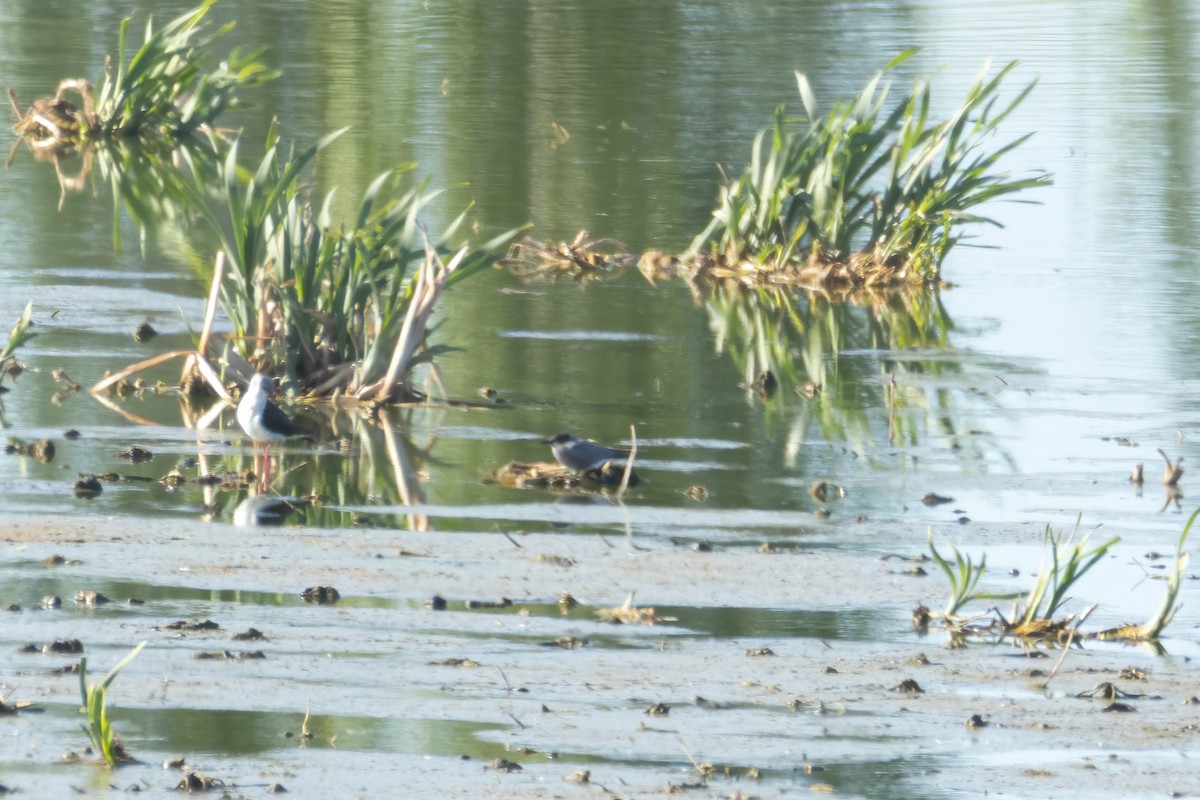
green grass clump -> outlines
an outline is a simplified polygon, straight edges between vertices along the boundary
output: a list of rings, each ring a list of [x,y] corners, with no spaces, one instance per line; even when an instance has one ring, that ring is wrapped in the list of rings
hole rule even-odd
[[[261,60],[263,49],[247,52],[236,48],[217,64],[206,49],[235,26],[230,22],[214,30],[204,26],[205,18],[217,0],[207,0],[203,4],[189,11],[155,31],[152,19],[147,22],[143,43],[126,62],[127,37],[132,18],[125,18],[120,26],[116,73],[112,73],[111,62],[106,59],[105,74],[96,102],[97,134],[112,137],[141,136],[154,133],[175,137],[187,136],[202,126],[211,124],[222,112],[237,105],[237,89],[274,79],[278,73],[267,68]]]
[[[98,93],[94,94],[92,82],[83,78],[64,78],[53,97],[36,100],[22,111],[13,92],[9,91],[10,104],[19,118],[15,130],[37,148],[63,152],[92,141],[159,138],[174,141],[186,139],[204,127],[210,126],[223,112],[238,105],[238,90],[274,79],[279,73],[266,67],[262,60],[264,49],[249,51],[235,48],[222,60],[216,61],[208,48],[234,27],[233,21],[213,30],[205,24],[205,18],[217,0],[208,0],[156,30],[152,19],[147,21],[143,43],[127,60],[127,39],[132,17],[123,19],[119,32],[115,75],[111,56],[105,58],[104,75]],[[66,99],[71,91],[79,95],[82,109]]]
[[[1096,607],[1094,603],[1077,615],[1060,616],[1060,612],[1071,598],[1069,592],[1121,539],[1114,537],[1094,547],[1088,546],[1089,535],[1076,538],[1079,528],[1078,521],[1072,533],[1056,532],[1047,524],[1044,535],[1046,551],[1034,585],[1026,594],[996,595],[979,593],[975,589],[986,571],[986,556],[977,563],[952,548],[953,564],[939,553],[930,538],[931,556],[949,579],[950,595],[945,612],[939,617],[953,634],[980,634],[1013,637],[1029,641],[1052,641],[1067,642],[1079,639],[1095,639],[1154,642],[1179,611],[1178,595],[1189,555],[1183,549],[1192,526],[1200,513],[1199,509],[1188,521],[1177,544],[1175,569],[1167,579],[1168,588],[1158,612],[1143,625],[1126,625],[1098,632],[1081,632],[1077,629]],[[989,625],[979,625],[959,616],[962,609],[972,601],[1006,599],[1015,598],[1014,610],[1007,617],[993,607],[990,611],[994,616]]]
[[[433,306],[442,291],[497,261],[521,231],[508,231],[478,246],[458,237],[470,206],[431,240],[417,218],[441,192],[428,190],[427,184],[403,186],[404,177],[416,167],[410,164],[378,177],[365,191],[352,224],[336,225],[332,218],[333,191],[316,208],[300,177],[312,160],[344,131],[337,131],[305,150],[284,156],[275,126],[268,134],[265,154],[253,173],[238,166],[238,143],[231,144],[216,183],[220,188],[214,203],[205,195],[209,182],[199,181],[192,188],[192,203],[218,234],[229,266],[219,294],[223,310],[232,322],[239,356],[251,362],[266,362],[295,388],[310,396],[340,395],[389,402],[413,399],[415,395],[407,383],[408,368],[439,353],[438,348],[421,349]]]
[[[10,331],[6,343],[0,351],[0,365],[6,364],[16,351],[20,347],[37,335],[28,329],[32,324],[32,300],[26,304],[21,315]]]
[[[87,723],[83,728],[89,737],[94,751],[111,767],[132,760],[125,751],[108,720],[106,705],[107,690],[121,670],[130,663],[145,646],[147,642],[142,642],[121,660],[98,684],[87,684],[87,658],[81,658],[79,669],[81,695],[87,717]]]
[[[1068,594],[1073,584],[1086,574],[1120,539],[1115,537],[1089,550],[1087,546],[1089,536],[1085,535],[1075,542],[1078,525],[1069,535],[1055,531],[1047,524],[1043,538],[1047,546],[1049,562],[1044,558],[1034,586],[1019,604],[1007,627],[1015,635],[1038,633],[1053,626],[1063,626],[1054,618],[1058,611],[1070,598]]]
[[[942,618],[955,623],[960,622],[960,613],[967,604],[979,600],[1012,599],[1012,594],[996,594],[977,592],[977,586],[986,570],[986,553],[977,564],[970,556],[964,556],[954,545],[950,545],[953,564],[941,555],[933,544],[932,530],[929,535],[929,548],[932,559],[948,578],[950,585],[950,595],[945,609],[942,613]]]
[[[974,210],[989,200],[1048,183],[1046,174],[1016,179],[995,169],[1000,158],[1029,139],[1029,134],[989,150],[986,146],[1003,120],[1027,97],[1034,84],[1027,85],[1011,102],[1000,106],[998,93],[1002,80],[1016,65],[1011,61],[989,80],[986,66],[951,117],[938,123],[930,119],[930,83],[920,78],[906,97],[886,109],[889,87],[882,77],[915,53],[906,50],[875,75],[855,100],[838,102],[821,115],[806,76],[796,73],[806,117],[792,119],[780,105],[772,127],[759,133],[753,143],[750,164],[742,175],[722,188],[711,224],[696,237],[685,256],[719,271],[729,268],[807,284],[886,284],[937,279],[943,258],[961,238],[966,223],[995,223]]]

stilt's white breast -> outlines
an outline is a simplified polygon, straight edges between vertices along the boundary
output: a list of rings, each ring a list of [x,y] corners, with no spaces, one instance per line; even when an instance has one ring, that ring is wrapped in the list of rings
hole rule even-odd
[[[266,386],[268,377],[258,372],[252,380],[245,394],[242,398],[237,408],[236,417],[239,424],[245,432],[253,441],[260,442],[286,438],[266,428],[263,422],[264,413],[268,399]]]

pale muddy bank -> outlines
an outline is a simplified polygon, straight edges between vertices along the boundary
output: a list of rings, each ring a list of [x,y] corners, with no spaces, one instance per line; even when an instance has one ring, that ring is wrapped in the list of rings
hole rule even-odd
[[[915,602],[943,599],[940,576],[915,577],[907,561],[800,540],[767,548],[714,546],[711,552],[656,536],[422,532],[373,529],[235,528],[221,524],[8,517],[0,526],[4,568],[0,602],[22,606],[4,613],[2,675],[9,701],[36,704],[4,720],[1,782],[24,795],[116,796],[134,785],[149,796],[171,796],[182,775],[160,764],[181,754],[190,768],[222,782],[231,796],[265,796],[275,783],[300,796],[637,797],[680,791],[692,797],[768,797],[822,790],[849,797],[1159,797],[1200,793],[1193,765],[1200,735],[1195,612],[1187,608],[1164,642],[1168,655],[1094,642],[1072,650],[1054,673],[1061,650],[980,643],[949,650],[941,633],[918,637],[908,622]],[[25,645],[78,640],[98,676],[140,640],[150,642],[109,690],[115,726],[138,763],[116,769],[60,762],[64,751],[83,752],[77,674],[58,673],[79,656],[20,651]],[[595,609],[621,605],[632,591],[636,608],[655,608],[655,625],[598,622]],[[305,602],[303,589],[331,585],[341,596],[334,605]],[[111,601],[96,607],[72,602],[78,591],[97,591]],[[1079,697],[1106,682],[1115,686],[1115,698]],[[41,607],[50,594],[62,598],[59,608]],[[579,605],[559,604],[564,591]]]

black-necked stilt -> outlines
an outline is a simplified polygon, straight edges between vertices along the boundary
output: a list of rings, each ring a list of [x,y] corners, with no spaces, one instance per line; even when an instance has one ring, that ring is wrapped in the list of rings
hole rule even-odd
[[[561,433],[544,442],[551,445],[554,457],[563,466],[578,472],[585,472],[599,468],[609,461],[626,461],[630,455],[629,451],[609,448],[594,442],[569,434]]]
[[[234,508],[233,524],[238,527],[282,526],[290,514],[306,505],[306,501],[292,497],[274,497],[251,493]]]
[[[248,436],[254,441],[262,445],[265,462],[264,472],[269,475],[270,464],[268,446],[271,441],[281,441],[290,437],[306,435],[306,431],[298,426],[278,407],[270,401],[268,389],[271,379],[262,373],[256,373],[239,403],[236,412],[237,421]]]

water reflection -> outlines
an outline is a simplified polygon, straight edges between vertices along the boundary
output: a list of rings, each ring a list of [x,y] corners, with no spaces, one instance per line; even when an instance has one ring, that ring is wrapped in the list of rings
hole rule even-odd
[[[420,448],[401,432],[396,410],[376,409],[372,412],[354,408],[316,407],[305,410],[310,425],[318,416],[321,441],[312,446],[294,445],[271,449],[267,457],[275,461],[269,472],[274,477],[268,487],[256,486],[257,476],[269,473],[264,457],[256,452],[247,463],[245,456],[214,455],[201,445],[196,458],[207,519],[230,519],[239,526],[272,526],[286,524],[312,526],[353,523],[356,517],[327,507],[366,502],[406,508],[406,513],[371,520],[373,524],[392,525],[420,531],[433,529],[429,517],[417,510],[425,501],[421,483],[421,466],[436,440],[436,433]],[[186,399],[181,406],[187,426],[202,430],[214,415],[210,412],[200,416]],[[226,476],[224,481],[205,481],[207,476]],[[243,476],[246,480],[228,481],[230,474]]]
[[[728,352],[742,375],[745,389],[765,401],[768,414],[795,413],[793,440],[805,441],[814,425],[826,441],[847,441],[860,450],[877,444],[871,422],[881,408],[886,414],[886,443],[892,446],[919,444],[927,432],[922,423],[933,413],[938,421],[933,432],[952,438],[967,433],[956,412],[952,395],[937,385],[963,374],[963,363],[950,352],[950,334],[954,327],[938,291],[863,292],[843,300],[809,292],[770,287],[749,289],[729,284],[714,287],[704,301],[717,352]]]
[[[17,138],[8,152],[5,166],[10,169],[13,165],[23,144],[35,161],[52,164],[60,191],[58,210],[61,211],[66,197],[69,193],[81,192],[88,184],[92,168],[92,153],[90,148],[84,148],[82,153],[75,147],[59,148],[39,148],[23,138]]]
[[[318,748],[340,747],[356,751],[407,752],[430,752],[453,756],[467,750],[485,757],[499,748],[478,741],[479,733],[502,729],[506,726],[487,722],[416,719],[392,719],[364,716],[304,714],[302,703],[298,703],[299,712],[246,711],[227,709],[125,709],[121,715],[129,729],[152,741],[156,749],[197,755],[210,753],[222,756],[256,755],[303,746]],[[299,737],[303,723],[312,738]]]
[[[234,525],[240,527],[257,527],[282,526],[293,512],[307,504],[302,498],[257,494],[252,491],[235,507],[232,520]]]
[[[68,194],[80,194],[94,185],[94,177],[111,190],[114,232],[119,244],[122,210],[136,226],[155,231],[165,222],[180,218],[194,202],[194,193],[186,187],[189,180],[198,186],[215,185],[218,135],[210,133],[207,137],[194,136],[167,142],[101,139],[41,149],[23,138],[16,139],[8,153],[6,167],[12,167],[23,148],[37,162],[51,164],[60,192],[57,211],[62,212]]]
[[[170,144],[135,141],[99,141],[88,147],[84,155],[94,152],[99,175],[111,188],[114,214],[118,214],[122,207],[136,225],[153,230],[166,221],[177,219],[187,212],[192,195],[186,185],[189,173],[196,186],[212,185],[216,178],[216,140],[190,137]],[[118,230],[118,220],[114,220],[114,230]]]

